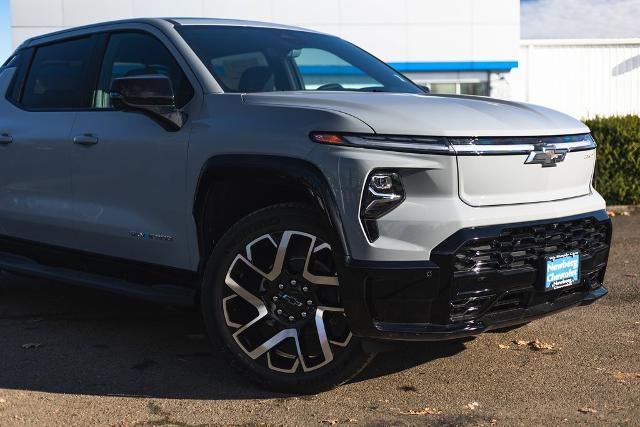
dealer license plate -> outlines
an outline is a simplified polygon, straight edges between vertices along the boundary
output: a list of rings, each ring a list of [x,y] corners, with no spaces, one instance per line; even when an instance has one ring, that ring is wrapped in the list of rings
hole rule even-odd
[[[580,281],[580,251],[574,251],[568,253],[552,256],[546,258],[545,291],[555,290],[577,285]]]

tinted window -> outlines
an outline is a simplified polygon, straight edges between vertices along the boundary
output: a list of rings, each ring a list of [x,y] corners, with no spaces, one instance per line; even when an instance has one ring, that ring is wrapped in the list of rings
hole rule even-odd
[[[226,92],[259,92],[305,90],[358,91],[375,91],[410,93],[424,93],[417,86],[385,64],[353,45],[339,38],[317,33],[267,28],[229,27],[221,26],[184,26],[179,28],[182,35]]]
[[[23,105],[30,108],[43,109],[88,108],[91,100],[91,91],[88,85],[88,69],[94,43],[90,37],[52,44],[37,48],[30,68],[27,77],[22,100]]]
[[[24,78],[24,68],[25,58],[29,55],[24,50],[17,52],[5,62],[5,63],[0,69],[1,70],[8,68],[16,68],[14,75],[6,93],[6,97],[12,101],[16,102],[18,97],[19,89],[21,87],[22,81]]]
[[[9,57],[5,62],[0,69],[1,70],[6,68],[15,67],[17,64],[19,60],[20,53],[18,52]]]
[[[109,94],[112,82],[115,78],[131,76],[161,74],[168,77],[171,81],[175,95],[175,102],[178,107],[182,107],[189,101],[193,94],[192,88],[187,78],[180,67],[166,47],[157,39],[150,35],[142,33],[118,33],[111,35],[104,58],[100,74],[98,87],[94,99],[94,108],[111,108]]]

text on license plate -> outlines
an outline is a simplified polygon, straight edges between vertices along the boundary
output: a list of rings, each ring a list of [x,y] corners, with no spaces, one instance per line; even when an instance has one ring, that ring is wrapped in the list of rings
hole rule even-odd
[[[545,290],[552,290],[559,289],[577,284],[580,280],[580,255],[579,251],[574,251],[568,253],[547,257],[546,262],[546,267]]]

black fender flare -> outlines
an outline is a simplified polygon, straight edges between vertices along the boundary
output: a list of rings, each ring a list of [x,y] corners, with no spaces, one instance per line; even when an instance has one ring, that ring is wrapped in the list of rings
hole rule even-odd
[[[233,174],[237,174],[240,170],[250,170],[252,174],[276,177],[289,180],[303,187],[312,195],[318,206],[324,213],[336,233],[346,259],[350,258],[350,252],[339,210],[334,194],[326,177],[318,167],[307,160],[291,157],[270,155],[248,154],[230,154],[228,155],[216,155],[208,159],[202,166],[196,189],[193,205],[193,215],[197,223],[204,210],[208,196],[208,190],[217,177]],[[202,242],[198,241],[201,247]]]

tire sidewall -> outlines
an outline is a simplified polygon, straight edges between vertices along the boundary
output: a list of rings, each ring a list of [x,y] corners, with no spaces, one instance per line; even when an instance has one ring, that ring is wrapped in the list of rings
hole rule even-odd
[[[353,336],[346,348],[334,355],[334,359],[325,366],[310,372],[297,372],[293,374],[275,372],[250,358],[237,344],[226,324],[222,307],[222,300],[226,274],[231,263],[239,253],[243,252],[248,243],[264,234],[290,230],[308,233],[320,238],[331,245],[335,263],[341,263],[344,258],[341,246],[336,242],[335,235],[321,215],[313,209],[295,205],[278,205],[257,211],[241,220],[224,235],[216,245],[207,263],[203,279],[201,293],[201,302],[203,315],[210,337],[224,346],[236,366],[259,382],[272,389],[294,392],[318,391],[334,387],[349,379],[353,374],[351,365],[363,364],[362,359],[367,358],[358,339]]]

